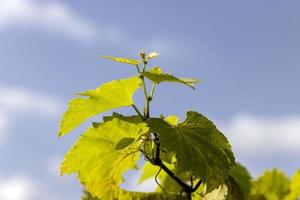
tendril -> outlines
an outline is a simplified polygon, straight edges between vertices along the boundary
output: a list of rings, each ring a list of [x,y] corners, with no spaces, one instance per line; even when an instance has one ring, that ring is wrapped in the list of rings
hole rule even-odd
[[[158,179],[157,179],[159,174],[160,174],[162,168],[160,166],[160,168],[156,175],[155,176],[155,181],[157,184],[165,194],[168,194],[166,191],[158,181]]]

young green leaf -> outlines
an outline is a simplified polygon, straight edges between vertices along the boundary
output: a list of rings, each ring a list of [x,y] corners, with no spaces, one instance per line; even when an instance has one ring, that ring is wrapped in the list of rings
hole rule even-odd
[[[103,56],[102,56],[103,58],[111,60],[117,62],[124,63],[128,64],[135,65],[135,66],[139,64],[139,61],[137,60],[131,59],[129,58],[119,57]]]
[[[149,70],[144,72],[143,75],[153,82],[159,84],[157,83],[166,82],[172,82],[184,84],[194,89],[195,84],[199,82],[199,80],[191,78],[178,78],[168,73],[164,74],[160,67],[157,66]]]
[[[141,79],[135,76],[130,78],[121,80],[117,80],[106,83],[94,90],[89,90],[85,92],[79,93],[79,95],[89,97],[87,98],[76,98],[70,101],[68,110],[63,115],[58,135],[62,136],[69,132],[78,126],[83,122],[89,118],[99,114],[106,111],[116,108],[125,106],[129,106],[133,104],[133,95],[141,85]]]
[[[139,143],[137,142],[132,143],[121,149],[115,149],[116,145],[124,138],[139,138],[141,134],[148,132],[147,124],[143,123],[135,124],[115,118],[110,121],[104,122],[99,125],[97,129],[91,127],[82,135],[65,157],[61,167],[61,173],[63,174],[78,173],[78,176],[81,182],[92,195],[103,199],[112,200],[118,196],[119,186],[123,180],[122,177],[123,173],[129,169],[136,168],[136,163],[139,158],[139,150],[138,152]]]
[[[248,196],[246,197],[245,197],[241,187],[239,185],[235,178],[232,177],[234,176],[229,175],[225,181],[224,184],[220,185],[217,189],[215,189],[212,191],[207,193],[206,190],[206,185],[204,184],[197,190],[193,196],[195,200],[221,200],[248,200]]]
[[[299,198],[300,196],[300,170],[299,170],[297,171],[296,171],[291,180],[291,191],[298,194],[297,195]]]
[[[104,122],[110,121],[115,118],[117,118],[121,120],[136,124],[141,123],[142,121],[140,117],[136,115],[128,116],[124,116],[118,113],[114,112],[113,112],[112,116],[104,116],[103,119]]]
[[[165,148],[169,152],[174,152],[176,156],[178,173],[187,171],[190,172],[198,178],[202,179],[207,185],[208,192],[222,184],[223,184],[228,175],[228,171],[235,163],[230,144],[228,142],[226,138],[216,127],[212,122],[202,115],[196,112],[189,111],[184,122],[180,123],[176,126],[172,126],[167,122],[158,118],[152,118],[147,122],[151,132],[158,133],[159,135],[161,146]]]
[[[257,196],[262,195],[268,200],[282,200],[289,192],[290,182],[287,176],[282,172],[276,169],[271,170],[273,171],[266,171],[263,176],[260,177],[252,183],[252,195]]]
[[[156,52],[152,52],[148,54],[147,57],[148,59],[152,59],[157,57],[157,56],[160,54]]]
[[[154,177],[157,173],[159,171],[159,167],[157,166],[152,165],[150,162],[147,162],[143,165],[142,169],[142,173],[139,179],[139,183],[141,183],[149,179]],[[161,174],[158,176],[162,176]]]
[[[185,195],[181,195],[177,193],[171,193],[166,194],[157,192],[140,192],[126,191],[122,189],[120,189],[118,197],[115,199],[122,200],[186,200],[186,199]],[[81,200],[101,200],[99,199],[91,196],[91,194],[85,191],[84,190],[83,196],[82,194]]]
[[[170,124],[176,126],[177,125],[179,121],[179,117],[178,117],[174,115],[169,115],[171,116],[166,117],[165,121],[166,121]]]
[[[291,200],[300,199],[300,170],[299,170],[297,171],[296,171],[294,175],[292,177],[290,187],[290,193],[283,199],[286,200]]]

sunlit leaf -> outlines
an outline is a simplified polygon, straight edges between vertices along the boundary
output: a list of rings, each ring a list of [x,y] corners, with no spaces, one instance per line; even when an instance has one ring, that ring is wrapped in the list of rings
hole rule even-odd
[[[121,80],[117,80],[106,83],[94,90],[90,90],[78,94],[82,96],[86,96],[86,98],[82,97],[76,98],[70,101],[68,109],[63,115],[59,131],[59,136],[62,136],[69,132],[78,126],[83,122],[89,118],[109,110],[120,107],[132,105],[133,103],[133,95],[136,91],[141,85],[141,80],[137,77],[133,77]]]
[[[189,111],[184,122],[179,123],[176,127],[161,119],[157,118],[152,118],[147,122],[151,132],[158,133],[159,135],[161,146],[165,148],[170,152],[175,153],[177,161],[177,169],[179,173],[188,171],[197,177],[201,179],[207,184],[208,192],[222,184],[223,184],[228,175],[229,169],[235,164],[232,152],[231,147],[226,138],[216,127],[212,122],[202,115],[196,112]]]
[[[176,126],[177,125],[179,121],[179,117],[178,117],[174,115],[169,115],[171,116],[166,117],[165,121],[166,121],[170,124]]]
[[[147,162],[143,165],[142,169],[142,173],[139,179],[139,183],[141,183],[149,179],[154,177],[157,173],[159,169],[159,167],[153,165],[149,162]]]
[[[291,180],[291,190],[293,193],[297,193],[297,197],[300,197],[300,170],[299,170],[297,171],[296,171]]]
[[[61,166],[61,170],[62,174],[78,173],[78,176],[81,182],[92,195],[103,199],[110,200],[118,196],[119,185],[123,180],[122,175],[126,170],[136,168],[136,163],[139,158],[138,148],[139,144],[138,142],[132,143],[126,147],[119,150],[114,147],[124,138],[137,138],[142,134],[148,131],[147,125],[144,123],[135,124],[115,118],[110,121],[101,123],[96,129],[92,127],[87,130],[79,139],[68,153],[67,153]]]
[[[250,200],[268,200],[264,195],[260,194],[253,194],[250,196]]]
[[[282,172],[276,169],[271,170],[273,171],[266,171],[263,175],[253,182],[252,187],[252,195],[257,196],[263,195],[267,200],[282,200],[289,192],[290,182],[287,176]]]
[[[134,65],[138,65],[139,63],[139,61],[137,60],[132,59],[128,58],[120,57],[104,56],[102,56],[103,58],[111,60],[117,62],[129,64]]]
[[[110,121],[115,118],[119,118],[118,119],[132,123],[138,124],[138,123],[142,122],[141,118],[140,117],[136,115],[128,116],[124,116],[118,113],[114,112],[113,112],[112,116],[105,116],[103,117],[103,121]]]
[[[157,56],[160,54],[156,52],[152,52],[148,54],[147,57],[148,59],[152,59],[157,57]]]
[[[186,199],[185,195],[181,195],[177,193],[169,193],[167,194],[155,192],[147,192],[149,193],[138,192],[126,191],[122,189],[119,192],[118,197],[115,199],[120,200],[186,200]],[[81,200],[101,200],[98,198],[92,197],[88,192],[84,192],[84,193]]]
[[[172,82],[184,84],[194,89],[195,84],[199,82],[199,80],[192,78],[178,78],[174,76],[169,73],[166,73],[164,74],[160,67],[155,67],[147,71],[146,71],[143,73],[145,77],[146,77],[153,82],[159,84],[157,83],[166,82]]]
[[[209,193],[206,194],[203,198],[203,200],[226,200],[227,195],[228,191],[228,189],[226,185],[222,185],[220,186],[216,189],[215,189]]]
[[[290,189],[290,193],[283,199],[286,200],[293,200],[300,199],[300,170],[296,171],[291,180]]]

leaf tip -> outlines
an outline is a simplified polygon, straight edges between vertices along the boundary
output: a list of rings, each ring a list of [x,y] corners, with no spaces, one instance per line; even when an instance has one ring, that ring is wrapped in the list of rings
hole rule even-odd
[[[64,135],[64,133],[61,126],[60,127],[57,133],[57,137],[60,138]]]

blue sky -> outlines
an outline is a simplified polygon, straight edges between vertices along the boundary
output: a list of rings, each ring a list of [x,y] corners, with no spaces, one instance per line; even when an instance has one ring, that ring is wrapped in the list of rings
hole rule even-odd
[[[74,176],[60,177],[58,167],[64,154],[88,124],[82,126],[64,138],[58,139],[56,135],[60,117],[75,92],[95,88],[105,81],[131,76],[136,70],[130,66],[125,66],[100,59],[99,55],[125,56],[137,58],[137,52],[141,49],[160,52],[160,57],[153,61],[153,65],[159,65],[167,72],[186,77],[197,77],[203,81],[195,91],[180,85],[168,84],[160,84],[152,106],[152,115],[166,114],[176,114],[183,119],[186,110],[196,110],[210,117],[231,141],[237,160],[245,164],[253,176],[261,174],[264,169],[278,167],[290,175],[299,167],[300,139],[300,66],[300,5],[299,1],[180,1],[90,1],[0,0],[0,198],[6,200],[33,200],[37,199],[62,200],[71,200],[78,199],[82,189]],[[130,183],[124,186],[131,189],[136,187],[133,176]],[[116,111],[132,112],[132,109],[119,109]],[[150,185],[150,184],[137,188],[140,190]],[[140,93],[135,99],[140,101]]]

